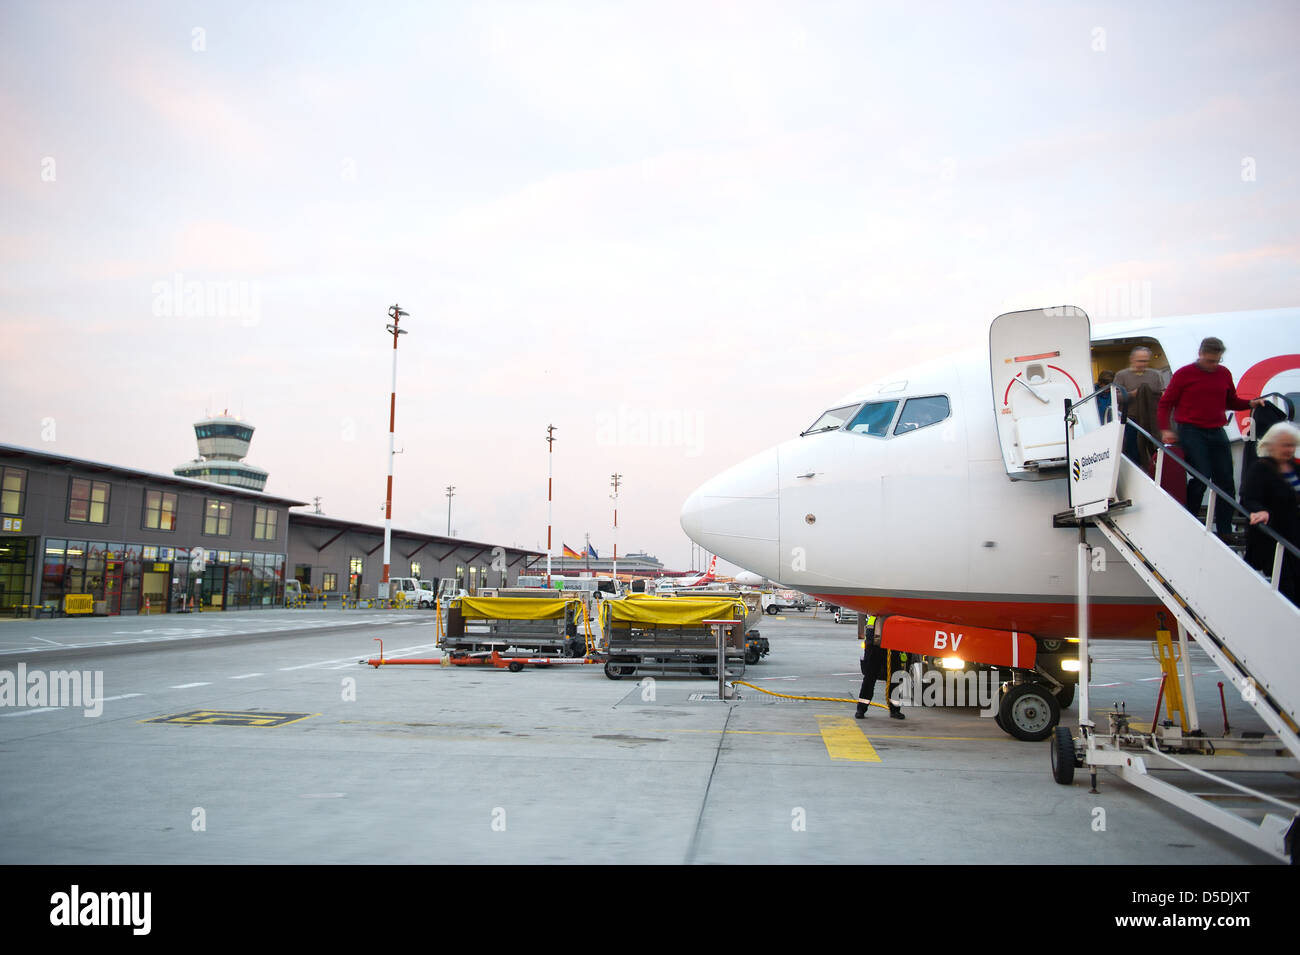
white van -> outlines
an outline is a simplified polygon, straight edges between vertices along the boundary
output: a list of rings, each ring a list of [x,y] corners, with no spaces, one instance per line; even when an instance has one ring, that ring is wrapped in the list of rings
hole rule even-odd
[[[406,604],[425,608],[432,607],[436,596],[431,589],[426,589],[421,586],[422,582],[412,578],[390,578],[388,592],[390,600],[402,599]]]

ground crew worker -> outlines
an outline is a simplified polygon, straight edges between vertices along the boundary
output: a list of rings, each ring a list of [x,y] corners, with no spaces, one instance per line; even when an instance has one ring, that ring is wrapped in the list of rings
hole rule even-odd
[[[880,636],[872,631],[865,634],[860,664],[863,680],[858,695],[855,717],[859,719],[865,718],[874,690],[875,683],[880,679],[883,669],[886,681],[886,701],[889,707],[890,719],[906,719],[900,708],[890,696],[890,690],[893,685],[893,674],[904,670],[905,655],[885,648],[880,645]]]

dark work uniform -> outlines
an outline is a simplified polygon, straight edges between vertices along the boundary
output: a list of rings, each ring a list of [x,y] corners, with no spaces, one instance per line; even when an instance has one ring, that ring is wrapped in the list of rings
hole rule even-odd
[[[900,709],[889,697],[893,674],[903,670],[902,661],[903,655],[895,651],[889,651],[873,641],[872,634],[865,639],[865,646],[860,662],[860,668],[864,678],[858,696],[856,714],[859,718],[865,716],[874,691],[875,684],[881,677],[883,671],[886,682],[885,694],[891,717],[899,719],[905,718]]]

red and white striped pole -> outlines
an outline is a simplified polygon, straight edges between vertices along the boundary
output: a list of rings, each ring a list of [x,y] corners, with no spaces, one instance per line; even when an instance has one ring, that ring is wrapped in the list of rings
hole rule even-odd
[[[407,331],[399,329],[400,318],[410,314],[396,304],[387,311],[392,323],[385,326],[393,338],[392,388],[390,398],[390,424],[388,448],[383,567],[379,593],[380,599],[387,600],[390,570],[393,480],[393,462],[395,451],[395,415],[398,337]]]
[[[614,492],[612,496],[614,503],[614,520],[613,524],[614,540],[613,560],[612,571],[613,578],[617,581],[617,532],[618,528],[617,515],[617,511],[618,493],[621,481],[621,474],[616,473],[611,476],[611,483]]]
[[[553,444],[557,439],[552,435],[556,427],[549,424],[547,428],[548,458],[548,518],[547,541],[546,588],[551,587],[551,561],[552,539],[552,498],[553,476]]]

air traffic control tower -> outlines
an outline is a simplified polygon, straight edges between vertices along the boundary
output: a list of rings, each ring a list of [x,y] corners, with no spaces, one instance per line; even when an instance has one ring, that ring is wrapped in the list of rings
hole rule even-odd
[[[264,489],[269,472],[243,462],[242,458],[247,454],[255,427],[224,413],[198,422],[194,426],[200,458],[174,467],[174,473],[179,476],[260,491]]]

